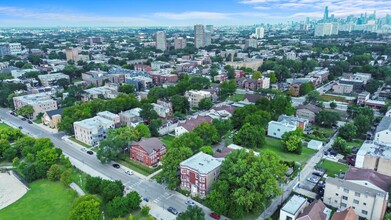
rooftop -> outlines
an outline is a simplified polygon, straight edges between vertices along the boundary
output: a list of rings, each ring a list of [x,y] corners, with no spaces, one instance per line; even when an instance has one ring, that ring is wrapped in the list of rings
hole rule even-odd
[[[294,123],[299,122],[308,123],[308,119],[300,118],[301,117],[290,116],[284,115],[280,115],[278,119],[279,122],[287,121],[290,122],[296,122]]]
[[[100,116],[96,116],[92,118],[91,118],[76,122],[74,122],[74,124],[84,128],[90,129],[102,127],[100,126],[105,125],[112,124],[113,126],[113,122],[111,120],[104,118]]]
[[[293,195],[293,197],[283,206],[281,210],[285,211],[286,212],[295,215],[298,211],[299,213],[300,209],[303,205],[303,204],[307,202],[306,198],[297,195]]]
[[[148,155],[152,153],[153,151],[157,151],[161,149],[161,148],[165,146],[164,143],[157,138],[155,137],[151,138],[141,138],[141,140],[137,142],[135,141],[134,140],[131,144],[131,146],[139,146],[143,148],[148,154]]]
[[[139,108],[135,108],[119,113],[126,116],[131,117],[137,116],[138,118],[140,115],[140,111],[143,109]]]
[[[107,118],[114,119],[120,117],[116,114],[112,113],[108,111],[105,111],[97,113],[98,116],[101,116]]]
[[[354,167],[350,167],[348,171],[346,172],[345,176],[345,180],[356,180],[367,181],[373,184],[387,192],[390,188],[391,184],[391,177],[379,173],[371,169],[363,169]]]
[[[391,117],[383,117],[379,124],[378,125],[376,129],[376,133],[382,131],[387,130],[391,130]]]
[[[365,141],[357,153],[357,155],[364,156],[368,156],[384,158],[384,159],[391,160],[391,146],[383,145],[378,144],[373,141]]]
[[[15,99],[28,104],[31,105],[37,104],[37,102],[42,103],[48,102],[49,103],[54,102],[54,101],[51,97],[51,96],[45,93],[40,93],[36,94],[33,94],[21,96],[14,97],[14,99]]]
[[[358,220],[358,217],[355,212],[353,208],[351,207],[348,208],[343,211],[337,212],[336,212],[333,216],[331,220]]]
[[[309,220],[328,220],[331,214],[331,210],[326,207],[324,203],[320,200],[315,200],[317,201],[312,202],[308,207],[304,208],[303,213],[301,213],[297,219],[300,220],[308,219]]]
[[[186,160],[180,163],[180,167],[185,166],[197,171],[198,172],[203,174],[207,174],[214,170],[221,165],[222,160],[220,159],[214,158],[213,156],[206,154],[202,152],[199,152]]]

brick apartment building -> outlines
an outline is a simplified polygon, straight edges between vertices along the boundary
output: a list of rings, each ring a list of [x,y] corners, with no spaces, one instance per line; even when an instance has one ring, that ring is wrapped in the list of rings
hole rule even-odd
[[[130,158],[141,163],[142,163],[147,166],[153,166],[157,164],[165,153],[166,151],[166,147],[164,143],[162,142],[157,138],[141,138],[141,140],[137,142],[135,141],[132,142],[130,148]]]

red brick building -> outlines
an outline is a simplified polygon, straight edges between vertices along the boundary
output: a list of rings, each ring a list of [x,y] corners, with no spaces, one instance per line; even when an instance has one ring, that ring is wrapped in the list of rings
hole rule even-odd
[[[130,148],[130,158],[141,163],[148,166],[152,166],[158,163],[159,162],[166,151],[166,147],[163,142],[162,142],[157,138],[142,138],[139,142],[134,141],[132,142]]]

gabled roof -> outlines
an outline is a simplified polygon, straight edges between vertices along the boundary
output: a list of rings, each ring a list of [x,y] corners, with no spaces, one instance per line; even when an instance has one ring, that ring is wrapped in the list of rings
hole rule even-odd
[[[326,207],[322,201],[321,200],[317,200],[317,201],[312,202],[308,207],[304,208],[303,212],[298,216],[297,220],[325,220],[327,219],[327,215],[325,212]]]
[[[378,125],[376,129],[376,133],[382,131],[387,130],[391,130],[391,117],[383,117],[379,124]]]
[[[212,123],[212,118],[205,116],[198,116],[195,118],[193,118],[189,120],[184,121],[186,122],[180,123],[179,122],[178,127],[182,126],[184,128],[189,132],[196,128],[196,127],[204,122]]]
[[[249,102],[256,103],[257,100],[261,98],[261,95],[257,94],[246,94],[244,98],[245,101],[247,99]]]
[[[304,109],[306,109],[313,112],[317,114],[318,113],[321,111],[321,108],[311,104],[306,104],[308,105],[299,105],[297,108],[297,110]]]
[[[137,142],[135,141],[134,140],[131,144],[131,146],[139,146],[145,150],[149,156],[153,151],[157,151],[161,149],[164,145],[165,146],[163,142],[161,142],[158,138],[154,137],[152,138],[141,138],[141,140]]]
[[[61,115],[64,109],[62,108],[59,109],[48,111],[45,113],[51,118],[53,117],[51,116],[57,115]]]
[[[373,184],[382,189],[386,192],[388,192],[391,186],[391,177],[381,174],[371,169],[363,169],[354,167],[350,167],[348,171],[346,172],[344,180],[356,180],[367,181]]]
[[[333,216],[331,220],[358,220],[358,217],[355,212],[353,208],[351,207],[348,208],[343,211],[337,212],[336,212]]]

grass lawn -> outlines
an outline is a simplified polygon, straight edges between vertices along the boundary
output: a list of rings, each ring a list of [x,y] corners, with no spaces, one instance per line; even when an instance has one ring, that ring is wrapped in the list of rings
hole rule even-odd
[[[339,163],[327,160],[322,160],[316,165],[319,167],[326,169],[326,174],[331,177],[334,177],[340,173],[340,170],[346,172],[350,166]]]
[[[27,219],[32,220],[67,220],[74,200],[77,196],[76,192],[71,189],[64,186],[59,182],[52,182],[48,180],[39,180],[30,184],[30,190],[19,200],[13,204],[1,210],[0,211],[0,219],[5,220],[23,220]]]
[[[321,95],[322,100],[325,101],[337,101],[344,102],[346,100],[345,97],[340,96],[328,95]]]
[[[41,124],[42,123],[41,118],[38,118],[32,121],[37,124]]]
[[[316,151],[303,146],[302,154],[299,155],[297,154],[285,152],[283,149],[283,144],[282,146],[281,140],[269,137],[266,137],[266,145],[259,150],[262,151],[268,151],[276,153],[278,157],[279,156],[281,160],[288,161],[294,161],[299,162],[302,164],[306,162]]]
[[[171,147],[172,143],[172,142],[175,138],[174,136],[166,135],[160,138],[160,139],[167,147]]]
[[[12,128],[10,126],[4,123],[0,123],[0,128]]]
[[[353,139],[352,141],[348,142],[347,143],[349,147],[361,147],[364,141],[365,140],[357,139]]]
[[[72,167],[72,182],[74,182],[83,189],[84,192],[86,192],[85,186],[87,179],[88,174],[85,173],[81,171],[74,167]]]
[[[91,146],[84,143],[80,141],[75,139],[74,137],[70,137],[69,139],[74,142],[83,146],[89,149],[91,148]]]
[[[155,172],[159,169],[160,169],[160,166],[156,167],[157,168],[152,168],[145,166],[142,164],[132,160],[129,156],[128,154],[121,154],[118,162],[124,166],[125,166],[145,176],[147,176]]]
[[[235,94],[231,96],[227,99],[229,100],[237,102],[239,101],[243,101],[243,100],[245,96],[244,94]]]

